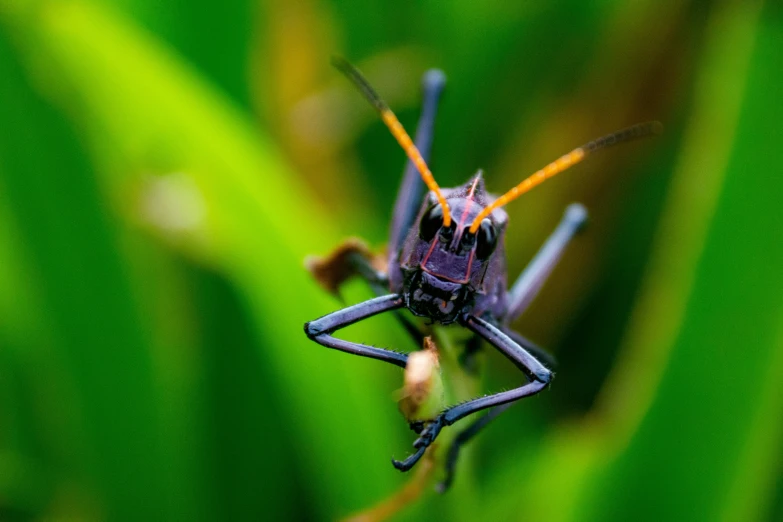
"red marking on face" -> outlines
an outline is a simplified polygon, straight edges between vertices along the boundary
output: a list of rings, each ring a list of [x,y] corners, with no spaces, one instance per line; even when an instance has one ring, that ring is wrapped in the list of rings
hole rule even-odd
[[[470,279],[470,274],[474,257],[474,252],[470,251],[468,263],[466,270],[465,277],[461,279],[455,279],[427,268],[426,265],[438,239],[435,239],[426,255],[420,264],[421,269],[425,272],[444,280],[460,284],[467,284]]]
[[[465,221],[473,202],[474,193],[479,180],[480,180],[480,176],[476,176],[472,185],[469,193],[467,197],[468,204],[463,212],[459,222],[460,228],[463,228]]]
[[[429,249],[420,264],[422,270],[432,275],[448,281],[460,284],[465,284],[469,282],[471,270],[475,252],[473,251],[470,252],[467,266],[465,274],[462,279],[455,279],[439,273],[434,272],[426,267],[438,241],[437,237],[433,239]],[[473,203],[474,199],[475,190],[480,179],[480,176],[476,176],[466,199],[468,202],[460,218],[457,228],[462,233],[453,240],[458,242],[465,230],[465,223]]]
[[[432,240],[431,245],[429,249],[420,264],[420,267],[425,271],[429,272],[425,267],[438,241],[437,234],[436,237]]]

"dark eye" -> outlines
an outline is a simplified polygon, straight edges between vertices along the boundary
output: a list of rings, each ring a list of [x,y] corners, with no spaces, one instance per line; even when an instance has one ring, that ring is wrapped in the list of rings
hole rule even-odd
[[[492,254],[497,244],[497,234],[495,228],[490,219],[487,218],[483,220],[476,235],[477,236],[476,255],[478,259],[485,260]]]
[[[419,235],[421,239],[429,242],[434,238],[436,233],[441,227],[443,223],[443,214],[441,206],[436,204],[428,209],[423,216],[420,222]]]
[[[456,224],[453,219],[448,227],[442,227],[439,236],[439,240],[444,243],[449,243],[452,241],[454,234],[456,230]]]
[[[469,251],[473,248],[476,243],[476,235],[470,233],[468,229],[466,228],[463,233],[460,240],[460,252],[465,253]]]

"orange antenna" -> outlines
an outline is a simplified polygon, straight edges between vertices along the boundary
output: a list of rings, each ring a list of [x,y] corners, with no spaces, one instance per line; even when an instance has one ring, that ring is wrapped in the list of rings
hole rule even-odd
[[[421,154],[395,115],[384,101],[379,96],[360,72],[344,58],[335,56],[331,59],[333,65],[354,83],[368,101],[374,106],[389,129],[409,158],[415,165],[428,189],[435,194],[443,210],[443,223],[447,228],[451,223],[451,215],[446,200]]]
[[[550,178],[581,162],[585,157],[594,152],[618,144],[662,133],[662,127],[661,122],[653,121],[634,125],[592,141],[569,152],[530,176],[501,196],[479,213],[473,221],[469,230],[472,235],[476,233],[483,219],[490,215],[493,210],[503,206]]]

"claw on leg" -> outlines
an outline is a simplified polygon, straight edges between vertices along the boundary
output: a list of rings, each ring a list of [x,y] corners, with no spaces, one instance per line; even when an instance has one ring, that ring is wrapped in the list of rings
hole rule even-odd
[[[424,454],[426,450],[435,440],[443,426],[443,419],[441,415],[435,420],[426,424],[419,437],[414,441],[413,445],[417,451],[402,461],[392,459],[392,463],[396,469],[404,472],[410,470],[421,458]]]
[[[394,467],[400,471],[405,472],[410,470],[420,459],[424,454],[426,450],[426,446],[421,447],[414,453],[401,462],[392,458],[392,463]]]

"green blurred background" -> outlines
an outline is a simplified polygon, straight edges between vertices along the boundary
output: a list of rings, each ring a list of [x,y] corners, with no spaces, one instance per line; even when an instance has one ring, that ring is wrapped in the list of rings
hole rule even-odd
[[[329,64],[330,54],[344,54],[361,68],[410,129],[416,126],[421,75],[429,66],[442,68],[450,78],[439,115],[432,166],[441,186],[461,184],[481,166],[491,192],[501,192],[577,144],[637,121],[659,119],[665,135],[598,155],[508,206],[511,222],[507,242],[510,278],[518,274],[573,200],[586,203],[592,221],[517,328],[558,355],[561,366],[550,390],[511,409],[477,439],[459,473],[457,493],[426,495],[399,515],[399,520],[659,520],[783,521],[783,18],[782,3],[770,0],[678,1],[389,2],[305,1],[0,0],[0,520],[150,521],[155,520],[334,520],[388,498],[409,478],[392,469],[388,457],[408,454],[412,437],[393,400],[402,378],[399,369],[323,349],[304,338],[301,324],[341,306],[317,287],[302,266],[306,254],[323,254],[352,234],[381,249],[405,158],[371,108]],[[392,318],[382,317],[349,329],[348,337],[408,351],[415,348]],[[485,390],[513,386],[520,377],[501,357],[489,352]],[[352,282],[344,295],[351,303],[370,297],[363,285]]]

